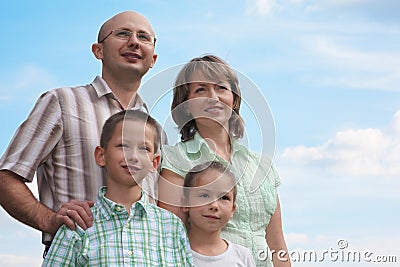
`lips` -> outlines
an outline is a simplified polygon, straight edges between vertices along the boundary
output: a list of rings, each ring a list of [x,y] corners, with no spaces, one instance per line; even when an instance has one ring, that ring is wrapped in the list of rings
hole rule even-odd
[[[218,217],[214,215],[204,215],[202,216],[208,219],[215,220],[219,220],[219,217]]]
[[[211,106],[209,107],[208,107],[204,110],[207,112],[213,113],[215,112],[219,112],[225,109],[223,108],[225,107],[217,106]]]
[[[122,53],[122,56],[128,59],[142,59],[142,56],[140,54],[131,52],[124,52],[126,53]]]
[[[124,166],[122,167],[131,173],[133,173],[137,172],[141,170],[139,167],[131,165],[126,165]]]

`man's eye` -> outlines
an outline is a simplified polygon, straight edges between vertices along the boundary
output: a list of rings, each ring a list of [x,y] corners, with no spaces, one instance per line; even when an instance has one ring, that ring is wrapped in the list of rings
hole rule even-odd
[[[145,33],[138,33],[137,36],[138,39],[143,41],[150,42],[151,42],[151,38],[149,34]]]
[[[130,38],[131,34],[131,32],[126,30],[121,30],[116,32],[116,36],[120,38]]]

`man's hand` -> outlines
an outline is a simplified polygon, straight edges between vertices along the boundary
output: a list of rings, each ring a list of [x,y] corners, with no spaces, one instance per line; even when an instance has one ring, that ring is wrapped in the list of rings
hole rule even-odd
[[[94,201],[82,201],[72,200],[69,202],[65,203],[55,212],[50,216],[47,226],[47,232],[54,234],[56,233],[58,229],[62,224],[66,224],[70,229],[75,230],[75,223],[79,225],[84,230],[92,226],[93,222],[93,216],[90,208],[94,205]]]

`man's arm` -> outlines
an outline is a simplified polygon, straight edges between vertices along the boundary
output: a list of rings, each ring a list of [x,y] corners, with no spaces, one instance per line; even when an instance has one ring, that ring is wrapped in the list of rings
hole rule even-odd
[[[92,225],[92,214],[90,208],[94,203],[91,201],[71,201],[62,205],[58,211],[56,212],[47,207],[38,201],[23,181],[23,178],[13,172],[6,170],[0,170],[0,204],[10,215],[19,221],[34,228],[54,235],[62,224],[66,224],[70,228],[74,230],[75,226],[74,221],[84,229]]]

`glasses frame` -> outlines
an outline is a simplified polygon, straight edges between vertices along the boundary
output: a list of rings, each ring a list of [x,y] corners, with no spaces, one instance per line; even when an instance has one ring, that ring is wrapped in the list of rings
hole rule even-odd
[[[137,36],[138,32],[134,32],[129,30],[123,29],[113,29],[115,30],[111,30],[109,34],[106,35],[103,39],[98,42],[98,43],[102,43],[110,36],[116,31],[119,30],[123,30],[131,33],[131,36],[127,39],[125,40],[130,40],[135,33],[137,38]],[[150,36],[154,39],[154,41],[149,43],[144,43],[140,41],[139,42],[143,44],[153,44],[155,47],[156,41],[157,40],[155,36],[149,35]],[[125,39],[121,38],[115,37],[118,39],[123,40]]]

